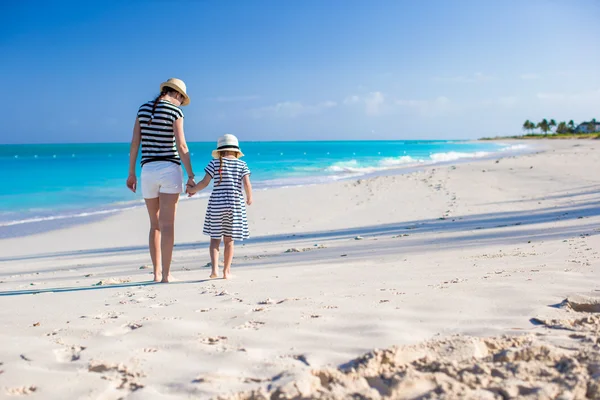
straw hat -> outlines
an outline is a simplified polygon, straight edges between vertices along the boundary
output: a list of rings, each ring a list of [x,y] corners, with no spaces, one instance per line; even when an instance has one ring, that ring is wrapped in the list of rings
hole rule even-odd
[[[217,149],[213,150],[212,154],[213,158],[219,158],[219,153],[223,151],[230,151],[237,152],[236,158],[240,158],[244,156],[239,147],[239,143],[237,138],[233,135],[229,134],[226,134],[218,139]]]
[[[172,88],[184,96],[184,99],[181,105],[184,106],[188,105],[190,103],[190,99],[186,92],[186,87],[185,83],[181,80],[176,78],[170,78],[165,82],[161,83],[160,88],[161,93],[164,87]]]

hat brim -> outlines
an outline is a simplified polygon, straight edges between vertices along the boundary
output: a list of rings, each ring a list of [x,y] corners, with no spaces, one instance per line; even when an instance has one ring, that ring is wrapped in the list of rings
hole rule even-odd
[[[190,103],[190,99],[188,95],[177,85],[171,82],[163,82],[160,86],[160,91],[162,91],[164,87],[168,87],[173,89],[175,90],[183,96],[184,96],[184,100],[181,104],[182,106],[186,106]]]
[[[238,159],[244,156],[244,154],[238,149],[220,149],[222,150],[217,149],[212,151],[212,157],[215,158],[219,158],[219,153],[222,152],[227,151],[236,152],[236,158],[238,158]]]

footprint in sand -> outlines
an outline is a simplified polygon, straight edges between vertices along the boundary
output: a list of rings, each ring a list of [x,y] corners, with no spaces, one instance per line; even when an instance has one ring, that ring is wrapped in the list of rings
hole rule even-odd
[[[265,322],[259,321],[247,321],[247,322],[241,325],[236,327],[236,329],[245,329],[243,330],[251,329],[258,330],[261,326],[266,324]]]
[[[65,363],[69,362],[73,362],[79,360],[81,356],[81,352],[86,349],[86,347],[80,346],[71,346],[70,348],[56,349],[54,352],[57,362]]]
[[[6,394],[10,396],[18,396],[29,395],[37,391],[37,387],[33,385],[29,385],[31,386],[25,386],[13,388],[7,388],[6,390]]]
[[[259,301],[258,304],[260,305],[264,305],[281,304],[288,301],[295,301],[302,300],[299,298],[285,298],[281,300],[277,301],[273,299],[269,298],[265,299],[267,300]]]
[[[197,312],[203,313],[208,312],[216,309],[214,308],[205,308],[196,310],[194,311]]]
[[[214,345],[223,344],[227,341],[227,337],[223,336],[215,336],[213,337],[209,337],[201,338],[200,341],[201,343],[209,345]]]
[[[280,379],[283,375],[283,373],[272,378],[268,378],[264,379],[263,378],[245,377],[232,376],[222,375],[204,374],[191,381],[192,383],[199,384],[212,384],[228,382],[237,383],[257,383],[268,382]]]
[[[120,318],[118,317],[124,313],[121,312],[110,311],[108,312],[104,312],[97,315],[92,318],[102,320],[111,319],[115,319]]]
[[[138,329],[142,327],[143,325],[139,323],[129,323],[117,328],[105,331],[103,333],[104,336],[119,336],[124,335]]]
[[[115,285],[125,283],[130,283],[132,279],[128,278],[122,278],[124,279],[116,278],[110,278],[105,280],[101,280],[92,286],[100,286]]]
[[[307,358],[304,354],[297,354],[295,355],[289,355],[281,356],[281,358],[292,358],[306,365],[306,366],[310,366],[310,364]]]
[[[120,364],[112,364],[96,361],[92,361],[88,366],[88,372],[101,373],[103,374],[102,379],[115,382],[117,384],[116,389],[125,389],[133,392],[144,387],[144,385],[139,382],[138,379],[145,376],[142,372],[135,372],[129,369],[126,365]]]

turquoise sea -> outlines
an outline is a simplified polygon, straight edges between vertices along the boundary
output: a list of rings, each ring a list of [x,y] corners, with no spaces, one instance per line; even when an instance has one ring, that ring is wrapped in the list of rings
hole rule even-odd
[[[117,212],[125,208],[139,206],[144,203],[139,192],[133,195],[125,186],[128,169],[129,143],[106,144],[0,145],[0,169],[4,177],[0,190],[0,237],[12,236],[19,229],[23,232],[35,230],[22,228],[33,225],[62,226]],[[428,164],[450,162],[494,155],[499,152],[515,152],[527,150],[523,145],[514,146],[489,142],[443,141],[320,141],[316,142],[242,142],[241,146],[252,173],[253,184],[256,189],[321,183],[379,173],[392,173]],[[189,144],[195,173],[201,178],[204,166],[208,163],[214,143],[197,142]]]

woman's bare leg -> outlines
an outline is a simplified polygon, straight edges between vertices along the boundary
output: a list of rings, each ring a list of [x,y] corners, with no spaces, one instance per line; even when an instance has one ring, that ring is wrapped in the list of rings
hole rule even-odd
[[[149,243],[149,249],[153,267],[154,281],[159,283],[162,277],[160,260],[161,256],[160,245],[161,239],[161,235],[159,223],[159,198],[155,198],[151,199],[145,199],[145,201],[150,220]]]
[[[210,254],[212,269],[211,273],[210,278],[216,278],[218,275],[219,250],[219,249],[221,241],[220,239],[212,239],[211,237],[209,250]]]
[[[230,275],[230,271],[233,257],[234,249],[234,240],[230,237],[224,236],[224,273],[223,275],[224,279],[228,279]]]
[[[159,222],[159,226],[161,234],[161,244],[162,278],[161,282],[168,283],[171,278],[170,274],[170,270],[174,245],[174,225],[178,201],[179,199],[179,194],[170,194],[160,193],[159,196],[160,201]]]

